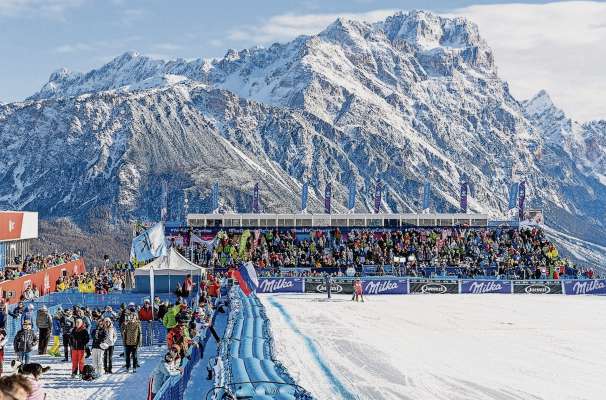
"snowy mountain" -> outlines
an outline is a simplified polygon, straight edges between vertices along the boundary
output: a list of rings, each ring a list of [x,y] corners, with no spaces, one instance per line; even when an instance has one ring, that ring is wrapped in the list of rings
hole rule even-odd
[[[339,19],[317,35],[302,36],[288,43],[229,52],[220,60],[159,61],[134,53],[125,53],[100,68],[83,74],[63,70],[53,73],[45,86],[25,102],[0,105],[0,142],[8,151],[0,153],[0,207],[38,209],[44,217],[69,216],[85,226],[93,215],[106,214],[122,220],[134,217],[158,218],[162,180],[168,183],[172,217],[180,216],[186,194],[190,211],[209,211],[211,182],[221,181],[221,202],[226,209],[248,211],[254,182],[260,181],[262,207],[268,211],[296,211],[302,182],[309,178],[312,188],[311,210],[321,211],[321,196],[327,182],[332,180],[335,209],[344,209],[348,183],[354,179],[360,192],[357,210],[372,209],[375,180],[380,177],[386,185],[382,208],[391,211],[419,211],[424,177],[432,180],[432,209],[454,211],[458,205],[458,181],[463,174],[472,181],[471,209],[502,218],[506,210],[507,192],[513,169],[522,170],[528,182],[529,205],[546,209],[547,223],[559,232],[606,246],[606,172],[604,156],[606,121],[579,124],[569,119],[552,104],[545,92],[522,104],[510,95],[507,83],[499,79],[492,52],[473,23],[461,18],[443,18],[423,11],[396,14],[375,24]]]

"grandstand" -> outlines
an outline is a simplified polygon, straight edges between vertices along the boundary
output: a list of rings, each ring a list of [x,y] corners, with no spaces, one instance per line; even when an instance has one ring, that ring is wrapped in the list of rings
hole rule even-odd
[[[352,227],[358,228],[362,227],[379,228],[419,227],[445,227],[462,226],[485,227],[489,222],[488,216],[483,214],[436,213],[430,214],[390,214],[384,213],[378,214],[362,213],[340,214],[263,214],[236,213],[232,214],[187,214],[187,226],[194,228],[224,229],[235,228],[292,228],[335,227],[343,228]]]

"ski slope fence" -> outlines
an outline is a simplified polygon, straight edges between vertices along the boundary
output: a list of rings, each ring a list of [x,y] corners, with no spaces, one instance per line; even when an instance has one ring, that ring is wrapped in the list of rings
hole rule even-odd
[[[381,277],[361,277],[363,294],[367,295],[390,294],[480,294],[489,293],[512,294],[552,294],[575,295],[606,295],[606,279],[580,280],[511,280],[489,279],[447,279],[390,277],[385,276]],[[259,281],[258,293],[327,293],[327,288],[325,277],[261,277]],[[330,286],[332,294],[353,294],[353,283],[356,278],[338,277],[332,277]]]
[[[204,333],[197,336],[193,339],[199,346],[191,346],[188,351],[183,367],[183,374],[169,377],[164,383],[160,390],[155,395],[154,400],[183,400],[183,394],[190,380],[192,370],[203,357],[203,353],[207,343],[211,336],[210,329],[205,329]],[[211,319],[211,325],[214,325],[217,313],[215,310]]]
[[[308,400],[312,398],[310,393],[296,384],[295,380],[289,374],[285,366],[278,361],[275,356],[273,338],[268,317],[262,304],[256,295],[245,296],[238,286],[233,286],[230,292],[230,313],[224,336],[219,351],[219,355],[224,367],[220,377],[215,376],[215,387],[213,391],[214,398],[224,398],[226,394],[235,395],[237,399],[289,400]]]

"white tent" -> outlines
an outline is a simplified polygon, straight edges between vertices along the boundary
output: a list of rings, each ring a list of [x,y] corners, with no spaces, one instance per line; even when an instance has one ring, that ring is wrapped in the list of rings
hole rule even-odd
[[[190,274],[193,276],[205,274],[207,268],[201,267],[190,261],[180,254],[178,251],[171,247],[167,250],[167,255],[156,258],[155,260],[139,268],[135,269],[135,276],[150,276],[150,270],[153,268],[155,276],[162,275],[185,275]]]

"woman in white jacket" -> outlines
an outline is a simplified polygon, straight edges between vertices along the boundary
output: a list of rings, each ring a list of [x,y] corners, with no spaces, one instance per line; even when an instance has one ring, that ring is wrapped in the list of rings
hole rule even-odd
[[[153,375],[152,394],[152,399],[156,394],[161,389],[166,380],[173,376],[178,375],[182,373],[182,368],[179,368],[175,365],[173,356],[170,352],[165,355],[164,359],[156,368]]]
[[[103,358],[103,362],[104,372],[108,374],[112,374],[112,361],[114,346],[116,342],[117,338],[117,334],[112,321],[109,317],[103,318],[103,323],[106,329],[107,334],[103,344],[102,343],[101,347],[104,351]]]

